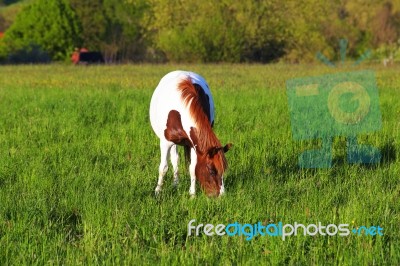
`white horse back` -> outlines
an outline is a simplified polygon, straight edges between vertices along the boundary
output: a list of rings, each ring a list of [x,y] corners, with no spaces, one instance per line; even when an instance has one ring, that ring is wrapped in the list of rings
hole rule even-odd
[[[164,134],[166,127],[168,115],[171,110],[175,110],[179,112],[181,116],[181,120],[183,128],[186,132],[190,132],[190,127],[196,127],[195,123],[190,115],[188,107],[184,103],[181,98],[181,93],[178,89],[178,85],[184,78],[190,77],[191,81],[201,86],[209,98],[211,124],[214,120],[214,104],[212,96],[207,83],[204,78],[197,74],[192,72],[182,71],[173,71],[164,76],[160,81],[153,94],[150,105],[150,119],[153,130],[160,139],[165,139]]]

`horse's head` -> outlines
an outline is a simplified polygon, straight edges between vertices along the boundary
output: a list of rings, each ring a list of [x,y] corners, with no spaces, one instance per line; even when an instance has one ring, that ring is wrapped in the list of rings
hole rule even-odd
[[[223,147],[214,147],[210,148],[207,152],[203,153],[198,153],[197,163],[195,170],[196,176],[200,183],[202,188],[208,196],[219,196],[220,194],[221,187],[223,184],[223,174],[226,168],[227,168],[227,164],[224,153],[225,153],[231,148],[232,144],[228,144]]]

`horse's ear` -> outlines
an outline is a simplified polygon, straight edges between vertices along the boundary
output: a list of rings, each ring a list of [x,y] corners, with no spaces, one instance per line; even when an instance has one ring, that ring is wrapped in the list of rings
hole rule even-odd
[[[232,146],[232,144],[230,143],[228,144],[227,144],[223,147],[213,147],[209,149],[207,153],[209,157],[209,158],[213,158],[221,149],[224,153],[227,152]]]
[[[223,148],[224,153],[225,153],[229,150],[230,150],[233,145],[232,143],[230,143],[226,144]]]

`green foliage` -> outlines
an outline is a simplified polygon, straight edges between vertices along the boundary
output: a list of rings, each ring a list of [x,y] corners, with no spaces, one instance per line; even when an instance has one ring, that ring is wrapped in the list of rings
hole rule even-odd
[[[0,14],[0,32],[4,32],[6,28],[6,21],[4,17]]]
[[[145,31],[143,23],[143,18],[149,8],[148,2],[145,0],[127,1],[108,0],[104,0],[103,6],[107,20],[107,25],[103,41],[102,50],[106,57],[113,61],[118,60],[128,60],[141,61],[146,59],[146,50],[148,44],[143,36]]]
[[[186,62],[267,62],[279,61],[296,62],[309,62],[315,60],[315,54],[320,51],[331,60],[339,60],[339,40],[344,38],[348,40],[347,58],[356,59],[368,49],[376,50],[376,57],[383,58],[382,50],[399,51],[400,27],[400,2],[375,0],[366,2],[359,0],[320,2],[316,0],[283,1],[240,1],[226,0],[222,1],[168,0],[97,0],[91,1],[69,0],[39,1],[25,0],[12,5],[0,7],[0,25],[3,20],[0,30],[8,28],[23,5],[30,3],[38,10],[22,12],[47,12],[45,18],[23,14],[14,24],[36,25],[36,18],[39,22],[39,28],[59,28],[53,32],[67,32],[63,35],[53,36],[46,39],[29,33],[30,28],[19,25],[19,34],[12,34],[13,45],[27,42],[25,35],[33,39],[54,58],[60,59],[60,44],[67,48],[71,44],[101,51],[107,61],[163,61]],[[36,7],[46,2],[46,9]],[[68,22],[58,18],[65,17]],[[398,58],[392,52],[391,57]],[[15,31],[12,26],[9,31]]]
[[[169,1],[159,1],[153,4],[152,14],[154,18],[151,22],[150,27],[156,32],[155,37],[155,42],[160,49],[165,53],[167,58],[172,61],[201,61],[205,62],[216,61],[229,61],[234,62],[240,60],[243,44],[242,38],[243,31],[240,24],[237,22],[230,4],[223,2],[207,2],[191,1],[183,3],[173,3],[176,1],[173,0]]]
[[[100,44],[104,36],[107,24],[107,19],[104,14],[104,11],[102,7],[102,0],[85,1],[77,0],[68,1],[71,5],[80,23],[81,27],[81,31],[77,34],[81,37],[82,43],[79,44],[79,46],[83,46],[91,50],[96,50],[100,48]]]
[[[33,45],[39,46],[42,50],[47,51],[53,60],[65,60],[73,49],[78,39],[79,26],[74,13],[66,0],[55,0],[53,1],[39,0],[26,7],[18,14],[16,19],[12,25],[7,31],[2,41],[7,50],[11,54],[19,50],[28,49]]]
[[[24,7],[30,4],[33,0],[25,0],[23,1],[19,1],[15,3],[9,5],[3,6],[2,7],[0,3],[0,31],[3,32],[10,27],[13,22],[14,22],[17,15]]]
[[[283,55],[284,34],[280,31],[285,27],[282,21],[273,16],[274,8],[278,6],[278,2],[239,2],[235,1],[201,2],[195,1],[183,2],[171,0],[167,1],[161,1],[153,0],[152,5],[152,10],[149,28],[153,35],[155,45],[164,52],[169,60],[176,61],[225,61],[229,62],[252,61],[270,61]],[[271,47],[274,51],[268,51]]]
[[[78,17],[82,30],[79,34],[82,41],[80,46],[88,48],[91,50],[98,50],[102,51],[106,60],[116,61],[116,59],[127,58],[136,59],[141,57],[145,50],[145,46],[141,37],[142,28],[140,23],[141,19],[147,8],[147,2],[144,0],[134,1],[102,0],[91,1],[69,0]]]

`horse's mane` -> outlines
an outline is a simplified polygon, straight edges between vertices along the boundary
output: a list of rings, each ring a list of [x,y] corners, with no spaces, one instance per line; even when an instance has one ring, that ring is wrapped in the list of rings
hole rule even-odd
[[[195,133],[197,137],[197,147],[202,153],[207,152],[210,148],[215,147],[222,147],[220,142],[212,130],[210,112],[210,107],[208,97],[203,91],[203,89],[197,84],[193,84],[189,76],[181,81],[178,85],[178,89],[181,93],[181,98],[185,104],[189,109],[190,114],[194,121],[196,125]],[[225,156],[219,156],[222,158],[221,165],[224,171],[227,166]]]

